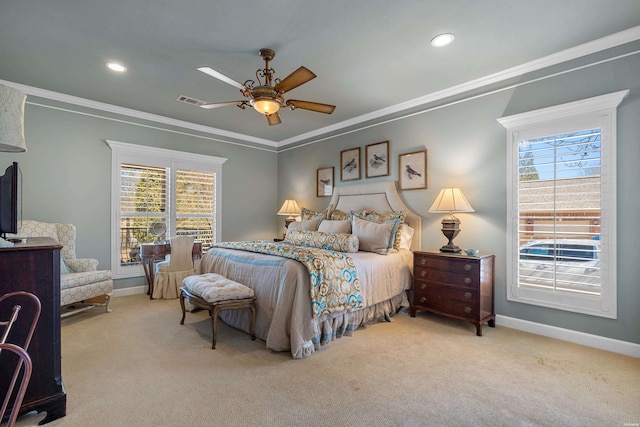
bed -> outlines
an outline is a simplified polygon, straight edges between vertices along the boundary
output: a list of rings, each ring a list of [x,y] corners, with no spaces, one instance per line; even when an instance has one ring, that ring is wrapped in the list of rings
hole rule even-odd
[[[200,262],[199,273],[218,273],[252,288],[256,295],[256,306],[255,333],[272,351],[290,351],[293,358],[305,358],[335,339],[344,336],[350,336],[359,326],[374,322],[389,320],[400,308],[410,306],[405,291],[411,287],[413,258],[412,251],[420,249],[421,217],[408,209],[398,195],[394,182],[379,182],[336,187],[329,205],[333,211],[343,212],[360,211],[367,209],[383,214],[405,212],[404,221],[413,231],[413,239],[405,240],[402,248],[385,255],[361,251],[354,253],[337,253],[352,262],[357,274],[360,303],[356,307],[321,313],[312,310],[311,284],[309,271],[301,262],[288,258],[274,255],[220,247],[214,247],[207,251]],[[220,317],[228,325],[249,332],[250,316],[244,309],[221,312]],[[265,245],[277,245],[265,241]]]

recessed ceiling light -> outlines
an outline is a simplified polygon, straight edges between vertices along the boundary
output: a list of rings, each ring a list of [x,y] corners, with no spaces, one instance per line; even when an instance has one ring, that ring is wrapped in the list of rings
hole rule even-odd
[[[124,72],[128,69],[126,67],[118,63],[112,62],[110,62],[106,64],[108,68],[114,71],[119,72]]]
[[[435,37],[431,40],[431,45],[435,47],[440,47],[445,46],[451,43],[454,39],[454,35],[449,33],[444,33],[446,34],[441,34]]]

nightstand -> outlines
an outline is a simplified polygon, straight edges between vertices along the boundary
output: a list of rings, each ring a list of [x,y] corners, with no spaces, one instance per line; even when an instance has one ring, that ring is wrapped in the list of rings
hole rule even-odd
[[[414,252],[414,276],[412,302],[410,316],[415,317],[416,310],[422,310],[470,322],[476,326],[476,332],[478,336],[482,336],[482,325],[486,322],[491,327],[495,327],[494,298],[494,273],[495,255],[484,255],[473,257],[464,255],[435,252]]]

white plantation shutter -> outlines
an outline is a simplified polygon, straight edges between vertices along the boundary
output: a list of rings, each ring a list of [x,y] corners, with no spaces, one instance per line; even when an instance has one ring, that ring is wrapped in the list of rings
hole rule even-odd
[[[507,300],[610,318],[617,318],[616,229],[616,108],[629,92],[623,91],[497,119],[507,130],[508,153],[507,232]]]
[[[120,171],[120,264],[139,263],[136,249],[140,244],[153,242],[156,238],[162,240],[166,239],[166,234],[156,237],[150,233],[151,225],[157,222],[169,223],[169,217],[168,202],[171,191],[170,186],[170,168],[122,163]]]
[[[215,199],[216,177],[215,173],[191,170],[177,169],[176,174],[176,228],[177,234],[183,234],[197,236],[197,240],[203,243],[203,249],[208,249],[215,241],[215,230],[216,206]]]
[[[574,292],[600,296],[601,292],[601,236],[600,232],[601,216],[601,132],[599,128],[519,141],[518,192],[518,238],[519,245],[518,285],[558,292]]]

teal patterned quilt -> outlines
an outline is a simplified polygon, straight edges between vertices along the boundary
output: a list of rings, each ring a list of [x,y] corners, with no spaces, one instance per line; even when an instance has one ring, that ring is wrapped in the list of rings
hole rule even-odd
[[[286,243],[275,243],[267,241],[249,241],[247,242],[223,242],[213,245],[217,247],[254,252],[279,256],[295,260],[303,264],[309,272],[310,282],[310,292],[313,316],[316,318],[328,313],[347,311],[364,307],[360,289],[360,284],[354,262],[350,257],[341,252],[309,247],[296,246]]]

